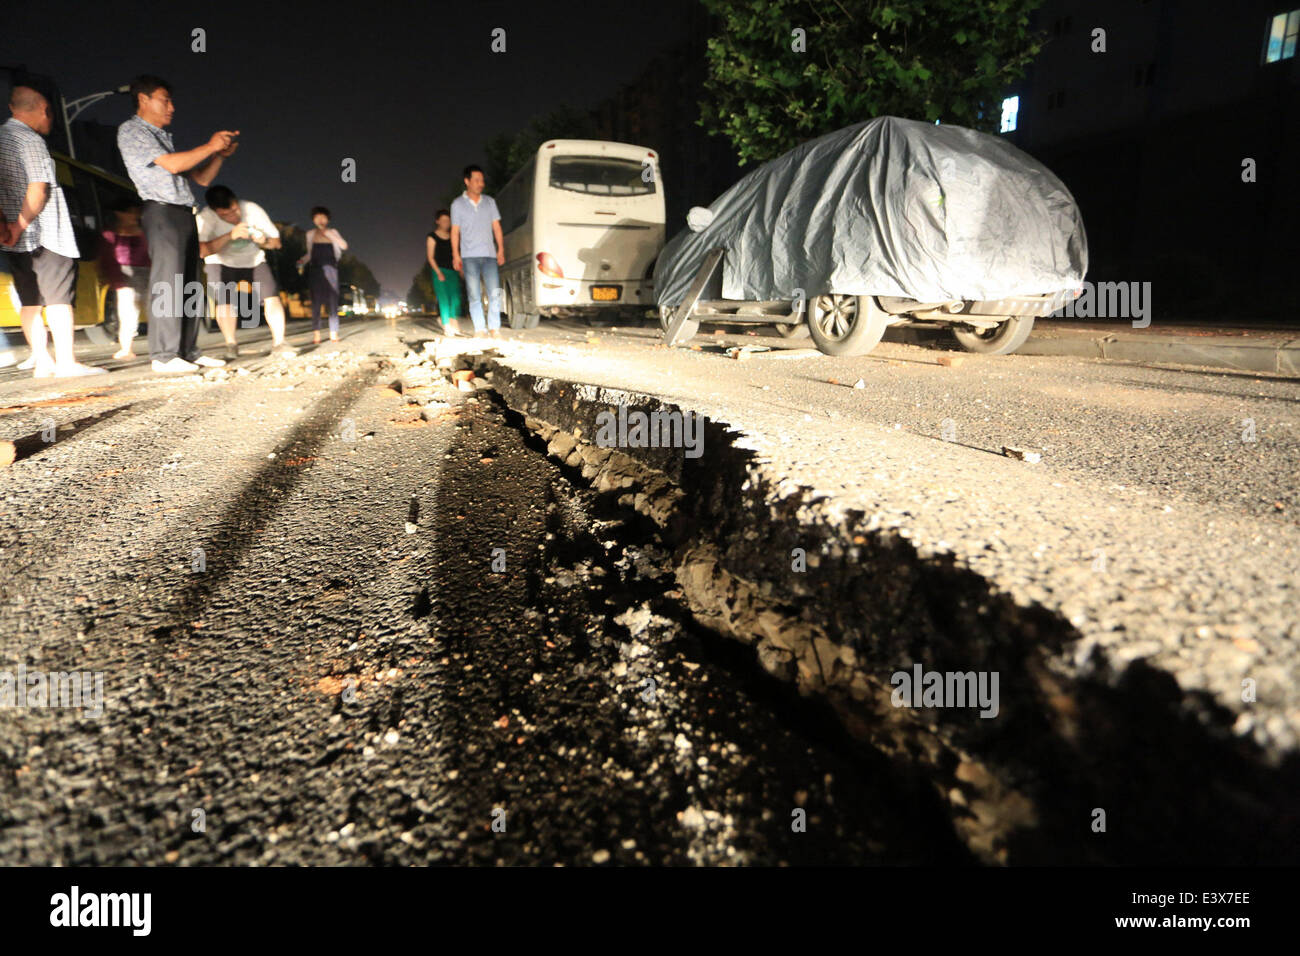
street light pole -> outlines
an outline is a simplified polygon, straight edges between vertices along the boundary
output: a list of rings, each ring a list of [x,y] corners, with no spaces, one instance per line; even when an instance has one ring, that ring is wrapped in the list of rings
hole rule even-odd
[[[129,93],[130,86],[125,84],[111,90],[86,95],[70,102],[60,96],[62,116],[68,143],[69,157],[76,159],[74,139],[72,135],[71,123],[80,113],[93,104],[110,97],[116,95]]]

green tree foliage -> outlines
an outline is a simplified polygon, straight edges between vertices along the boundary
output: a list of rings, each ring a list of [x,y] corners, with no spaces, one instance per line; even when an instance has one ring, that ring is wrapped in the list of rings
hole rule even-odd
[[[1044,37],[1030,32],[1029,15],[1043,0],[701,0],[718,21],[718,33],[707,41],[706,101],[701,102],[701,124],[732,141],[740,163],[767,161],[814,137],[884,114],[996,131],[1002,97],[1041,50]]]
[[[366,296],[377,296],[380,292],[380,284],[367,265],[350,252],[344,252],[338,264],[340,288],[345,288],[350,285],[354,285],[361,289]]]
[[[507,183],[519,167],[513,164],[512,155],[515,141],[521,134],[500,133],[485,142],[483,165],[488,183],[493,184],[498,188]]]
[[[282,245],[281,250],[268,256],[273,268],[275,278],[281,290],[291,295],[298,294],[305,294],[308,284],[305,272],[299,272],[295,263],[306,253],[305,232],[291,223],[275,222],[280,234]]]
[[[500,133],[485,144],[485,158],[482,164],[488,181],[488,193],[501,189],[532,157],[544,142],[553,139],[595,139],[596,127],[589,113],[565,106],[533,118],[528,125],[514,135]]]
[[[437,311],[436,298],[429,267],[424,266],[413,276],[410,288],[405,297],[409,308],[426,312]]]

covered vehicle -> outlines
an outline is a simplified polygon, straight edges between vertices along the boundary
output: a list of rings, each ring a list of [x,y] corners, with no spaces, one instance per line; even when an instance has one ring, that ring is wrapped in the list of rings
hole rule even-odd
[[[677,343],[695,332],[700,321],[772,323],[787,335],[811,334],[819,349],[829,354],[864,354],[877,344],[889,324],[939,324],[951,328],[961,344],[972,351],[1006,353],[1018,348],[1029,335],[1035,316],[1050,314],[1079,292],[1088,263],[1086,236],[1077,204],[1064,184],[1040,163],[1002,138],[959,127],[882,116],[814,139],[753,171],[705,209],[692,209],[688,227],[662,250],[655,272],[656,299],[668,339]]]

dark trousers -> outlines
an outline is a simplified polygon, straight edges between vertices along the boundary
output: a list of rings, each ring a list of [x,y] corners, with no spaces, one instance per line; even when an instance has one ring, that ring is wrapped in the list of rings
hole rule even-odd
[[[151,260],[150,273],[150,306],[148,314],[148,341],[151,359],[165,362],[178,356],[191,361],[199,356],[197,341],[199,316],[185,314],[192,282],[198,282],[198,240],[194,215],[189,207],[148,201],[143,205],[142,224]],[[206,305],[201,294],[195,301],[201,313]]]
[[[320,329],[323,317],[328,319],[331,333],[338,333],[338,311],[340,298],[338,272],[337,267],[333,265],[317,264],[313,268],[310,286],[311,308],[314,332]]]

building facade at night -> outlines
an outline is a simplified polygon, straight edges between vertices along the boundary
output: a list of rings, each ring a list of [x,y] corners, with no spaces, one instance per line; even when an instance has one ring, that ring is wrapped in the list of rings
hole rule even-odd
[[[1045,0],[1035,24],[1047,37],[1046,46],[1019,88],[1011,140],[1046,163],[1065,181],[1081,205],[1090,240],[1092,279],[1153,281],[1157,314],[1209,316],[1227,307],[1239,314],[1296,318],[1299,301],[1294,280],[1298,203],[1294,178],[1300,167],[1300,60],[1294,33],[1300,25],[1300,0],[1245,0],[1232,4],[1203,0]],[[1096,29],[1105,30],[1105,52],[1094,52]],[[1243,181],[1248,160],[1253,160],[1254,182]]]

